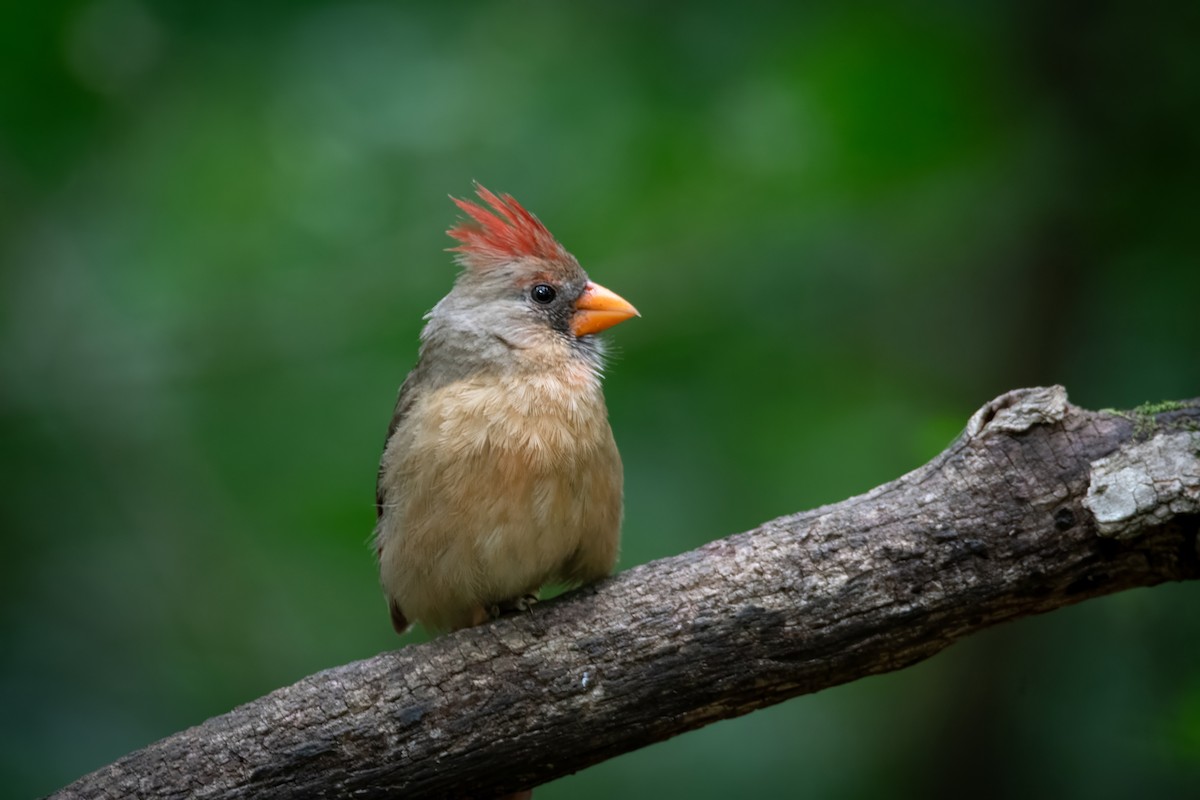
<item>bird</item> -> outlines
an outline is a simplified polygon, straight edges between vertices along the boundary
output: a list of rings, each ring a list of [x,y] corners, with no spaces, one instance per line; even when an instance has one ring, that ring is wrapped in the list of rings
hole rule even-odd
[[[626,299],[594,282],[537,217],[507,194],[495,194],[476,182],[478,202],[450,197],[463,214],[448,231],[460,271],[449,293],[426,314],[416,364],[401,385],[388,429],[377,478],[375,544],[381,583],[395,631],[403,635],[416,622],[436,633],[480,625],[507,611],[530,609],[546,584],[583,585],[608,576],[616,565],[623,512],[623,467],[611,428],[601,384],[606,359],[600,332],[640,314]]]

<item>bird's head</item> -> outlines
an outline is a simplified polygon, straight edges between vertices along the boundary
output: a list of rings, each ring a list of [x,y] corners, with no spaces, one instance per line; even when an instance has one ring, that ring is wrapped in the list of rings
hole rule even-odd
[[[463,269],[452,290],[430,313],[424,339],[448,339],[448,344],[470,349],[483,360],[509,360],[524,351],[568,348],[599,361],[599,352],[594,335],[639,313],[622,297],[589,280],[584,270],[538,219],[508,194],[497,195],[477,184],[476,193],[490,208],[460,198],[451,198],[466,215],[446,233],[461,243],[452,249]]]

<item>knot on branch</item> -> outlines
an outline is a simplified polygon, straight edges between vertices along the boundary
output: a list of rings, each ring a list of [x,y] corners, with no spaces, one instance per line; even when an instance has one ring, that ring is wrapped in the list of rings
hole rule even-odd
[[[1012,390],[992,400],[975,412],[967,423],[966,434],[968,438],[977,437],[986,431],[1015,433],[1022,432],[1036,425],[1057,423],[1063,420],[1067,411],[1067,393],[1064,387],[1056,385],[1048,387],[1040,387]]]

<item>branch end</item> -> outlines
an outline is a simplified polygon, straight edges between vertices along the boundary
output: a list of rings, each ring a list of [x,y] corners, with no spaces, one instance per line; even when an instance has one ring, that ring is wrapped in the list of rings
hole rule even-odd
[[[1200,432],[1178,431],[1162,433],[1146,441],[1137,443],[1092,463],[1090,483],[1083,505],[1094,515],[1100,535],[1120,539],[1130,538],[1149,524],[1161,524],[1180,514],[1200,513]]]

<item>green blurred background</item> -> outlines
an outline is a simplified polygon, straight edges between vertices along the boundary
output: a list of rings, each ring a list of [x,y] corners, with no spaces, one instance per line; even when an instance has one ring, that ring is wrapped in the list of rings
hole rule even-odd
[[[377,458],[397,386],[412,363],[422,314],[448,290],[454,274],[444,232],[473,179],[514,195],[540,216],[597,279],[637,304],[644,318],[616,328],[606,393],[628,476],[622,568],[679,552],[785,513],[842,499],[914,468],[946,446],[978,405],[1009,388],[1063,382],[1077,404],[1109,408],[1200,394],[1200,3],[956,2],[785,4],[182,2],[100,0],[0,4],[0,430],[3,437],[0,794],[43,794],[134,749],[320,669],[395,648],[369,548]],[[538,790],[538,798],[691,796],[932,797],[1181,797],[1200,786],[1200,585],[1174,585],[1128,593],[986,632],[915,668],[805,697],[616,759]]]

